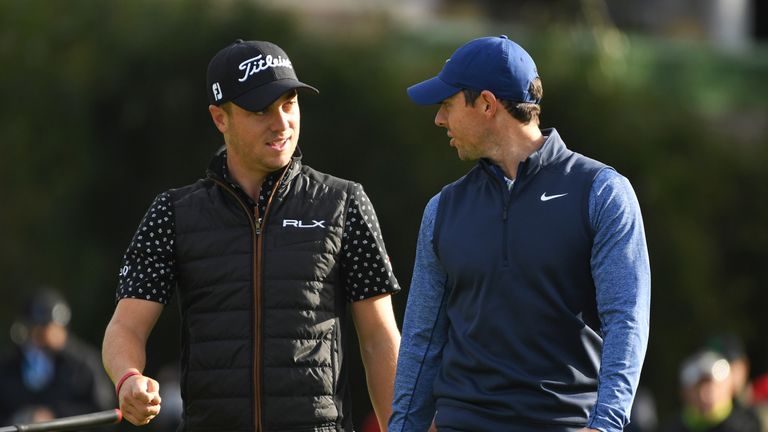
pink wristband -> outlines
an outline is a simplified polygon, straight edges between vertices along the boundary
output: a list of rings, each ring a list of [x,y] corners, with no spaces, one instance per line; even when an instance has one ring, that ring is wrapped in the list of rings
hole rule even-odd
[[[135,371],[130,371],[125,373],[119,380],[116,386],[116,394],[119,399],[119,395],[121,388],[126,380],[132,376],[141,375],[141,373],[137,371],[133,370]]]

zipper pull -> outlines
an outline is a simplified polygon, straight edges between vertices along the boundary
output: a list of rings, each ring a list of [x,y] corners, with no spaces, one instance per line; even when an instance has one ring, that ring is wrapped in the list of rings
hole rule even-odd
[[[261,231],[262,222],[262,218],[256,218],[254,223],[256,234],[256,235],[260,235]]]

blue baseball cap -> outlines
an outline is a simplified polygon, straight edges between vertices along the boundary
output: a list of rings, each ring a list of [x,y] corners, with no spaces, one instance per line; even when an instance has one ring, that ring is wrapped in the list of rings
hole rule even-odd
[[[541,102],[529,93],[530,84],[538,75],[536,66],[530,55],[519,45],[504,35],[496,37],[487,37],[475,39],[458,48],[446,62],[442,70],[437,76],[409,87],[406,92],[414,102],[421,105],[438,104],[464,89],[480,91],[485,90],[491,91],[497,98],[516,102],[537,103]]]

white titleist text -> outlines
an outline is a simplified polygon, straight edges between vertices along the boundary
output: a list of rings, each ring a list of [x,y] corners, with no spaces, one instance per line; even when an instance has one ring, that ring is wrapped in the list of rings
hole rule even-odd
[[[268,55],[265,58],[262,54],[253,58],[246,60],[239,65],[239,70],[244,70],[244,74],[238,81],[243,82],[251,76],[269,68],[282,67],[292,68],[292,65],[289,59],[281,56],[275,57]]]

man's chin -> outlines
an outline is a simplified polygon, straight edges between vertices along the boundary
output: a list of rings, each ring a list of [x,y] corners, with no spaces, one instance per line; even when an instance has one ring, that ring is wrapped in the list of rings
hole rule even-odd
[[[292,161],[291,155],[283,156],[282,154],[281,157],[275,158],[269,161],[268,165],[271,171],[276,171],[281,169],[288,165]]]

